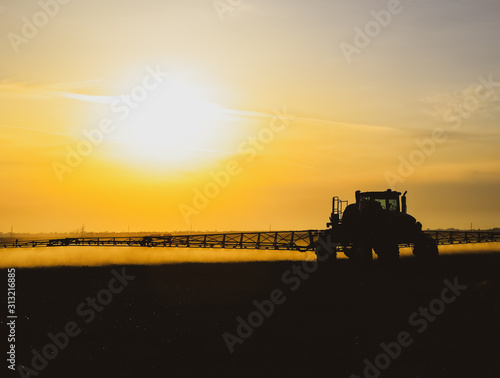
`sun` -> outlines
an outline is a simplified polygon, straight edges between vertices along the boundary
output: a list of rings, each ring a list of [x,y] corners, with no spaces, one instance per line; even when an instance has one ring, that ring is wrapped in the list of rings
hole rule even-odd
[[[201,88],[182,82],[175,78],[170,78],[149,93],[144,101],[139,104],[137,108],[132,110],[120,129],[119,141],[122,147],[123,152],[127,157],[150,163],[177,165],[189,165],[202,163],[223,157],[228,149],[228,137],[224,131],[225,125],[220,116],[220,107],[205,100],[205,93]]]

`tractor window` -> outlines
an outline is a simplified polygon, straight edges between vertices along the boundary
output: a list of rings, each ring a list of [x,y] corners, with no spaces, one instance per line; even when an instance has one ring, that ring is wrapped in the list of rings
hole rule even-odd
[[[389,206],[389,210],[392,211],[397,211],[398,209],[398,200],[396,199],[388,199]]]
[[[386,207],[386,200],[384,199],[375,199],[375,201],[380,203],[383,210],[384,209],[385,211]]]
[[[366,196],[362,196],[360,197],[359,210],[364,210],[367,206],[370,201],[370,197]]]

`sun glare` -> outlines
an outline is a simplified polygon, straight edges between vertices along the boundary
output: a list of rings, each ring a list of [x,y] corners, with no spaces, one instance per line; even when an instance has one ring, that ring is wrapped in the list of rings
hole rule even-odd
[[[148,163],[192,165],[224,157],[228,150],[228,139],[223,120],[219,116],[219,106],[203,100],[204,93],[201,89],[174,79],[171,79],[149,93],[147,99],[131,112],[120,129],[119,141],[124,149],[123,154],[136,160],[142,160]]]

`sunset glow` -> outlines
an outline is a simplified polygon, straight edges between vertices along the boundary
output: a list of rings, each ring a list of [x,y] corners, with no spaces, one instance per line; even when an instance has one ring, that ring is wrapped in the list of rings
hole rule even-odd
[[[154,11],[136,2],[91,2],[63,4],[41,27],[32,22],[41,8],[37,2],[1,6],[2,52],[0,90],[0,211],[0,232],[70,232],[83,226],[90,231],[256,230],[324,229],[334,195],[353,202],[355,190],[408,190],[408,209],[428,228],[489,228],[498,226],[500,180],[499,117],[500,82],[496,1],[482,8],[468,1],[410,2],[389,7],[387,1],[365,2],[243,2],[232,10],[215,9],[210,2],[154,2]]]

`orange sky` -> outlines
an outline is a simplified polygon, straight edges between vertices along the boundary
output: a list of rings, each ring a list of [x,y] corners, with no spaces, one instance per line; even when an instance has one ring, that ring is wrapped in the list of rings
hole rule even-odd
[[[392,2],[312,1],[245,1],[232,6],[226,1],[70,1],[42,3],[0,1],[0,46],[2,53],[0,64],[0,232],[29,232],[72,231],[84,225],[88,231],[203,230],[264,230],[324,228],[334,194],[352,202],[355,190],[408,190],[408,211],[427,227],[486,228],[500,226],[500,165],[499,104],[500,95],[498,1]]]

